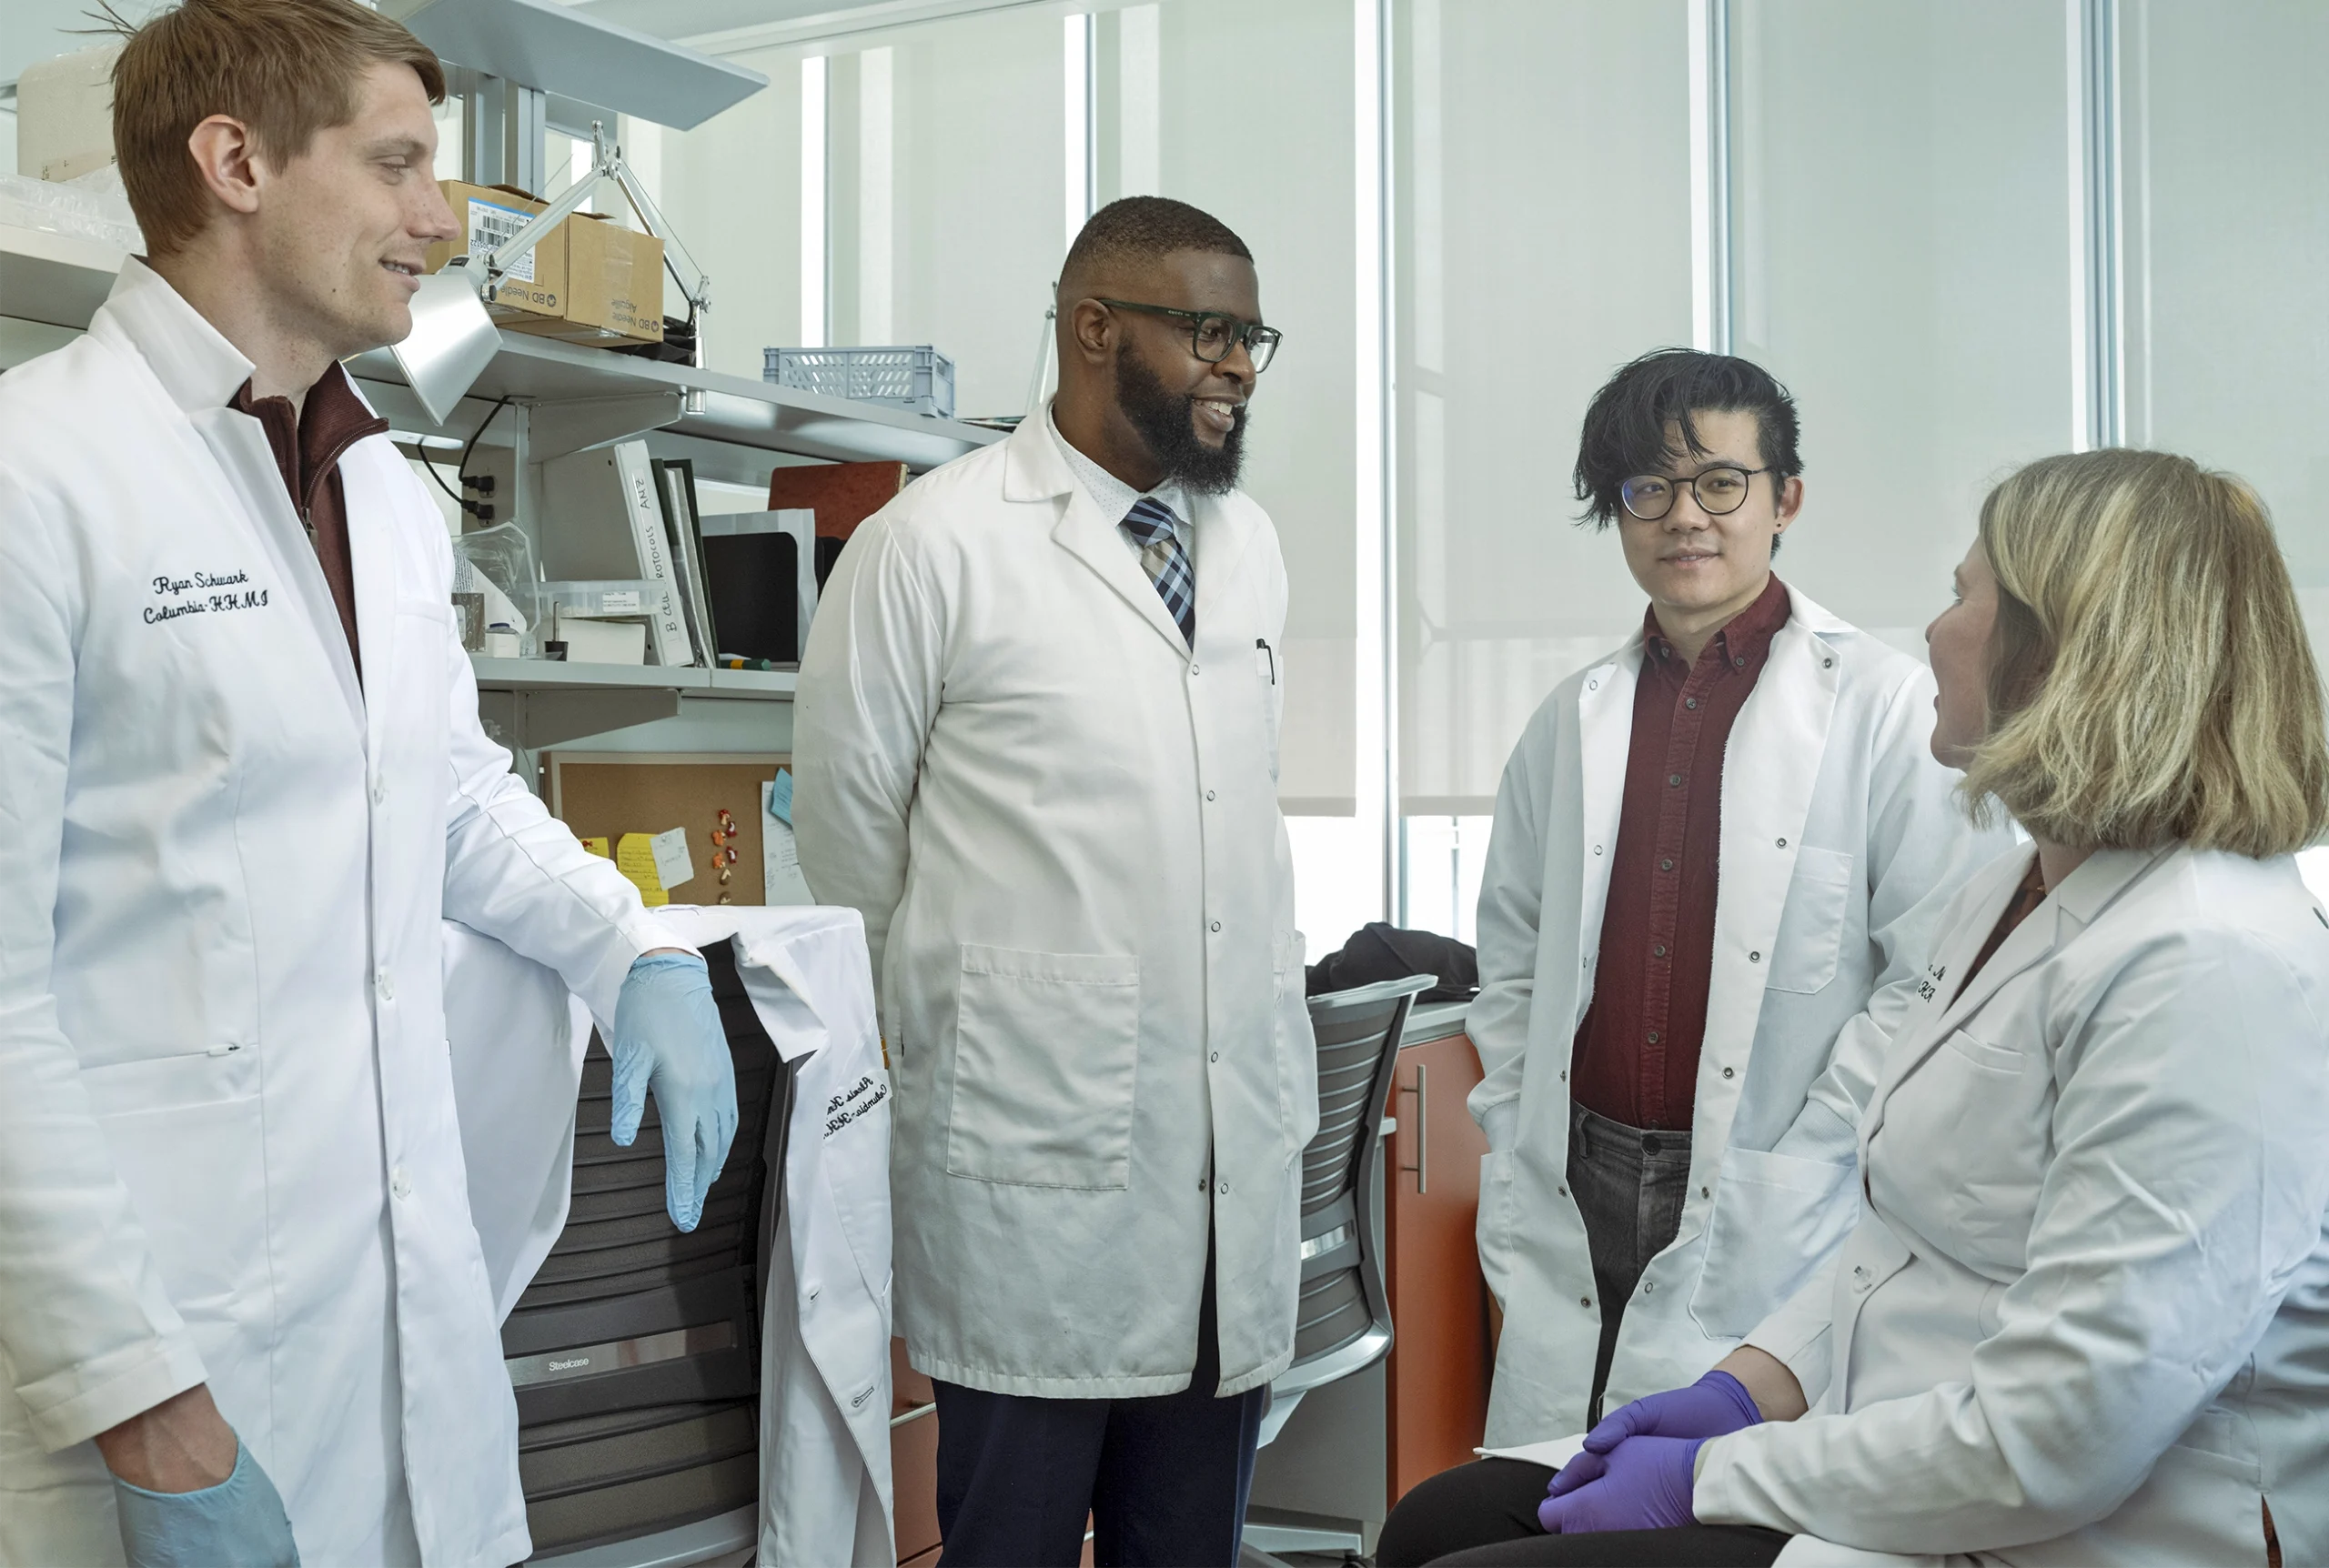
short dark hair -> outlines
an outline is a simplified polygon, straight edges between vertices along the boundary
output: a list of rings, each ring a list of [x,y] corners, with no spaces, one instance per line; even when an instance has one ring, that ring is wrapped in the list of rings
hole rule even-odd
[[[1758,419],[1760,462],[1779,483],[1800,475],[1799,410],[1788,390],[1761,367],[1740,357],[1670,347],[1645,354],[1618,370],[1596,395],[1585,417],[1574,474],[1575,495],[1588,508],[1579,519],[1605,528],[1619,516],[1623,481],[1658,469],[1670,457],[1666,428],[1677,425],[1684,448],[1694,457],[1706,453],[1691,416],[1699,412],[1749,412]]]
[[[1230,228],[1210,215],[1188,204],[1162,196],[1138,196],[1118,199],[1099,209],[1087,221],[1070,247],[1061,273],[1063,282],[1082,276],[1118,260],[1152,261],[1183,250],[1230,255],[1252,261],[1252,252]]]

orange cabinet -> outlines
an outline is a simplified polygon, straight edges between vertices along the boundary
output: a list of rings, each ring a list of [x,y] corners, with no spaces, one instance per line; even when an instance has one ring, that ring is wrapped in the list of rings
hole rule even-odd
[[[1466,1098],[1482,1076],[1471,1042],[1461,1032],[1406,1045],[1398,1052],[1390,1112],[1396,1121],[1386,1168],[1386,1282],[1396,1338],[1388,1362],[1386,1424],[1389,1503],[1432,1474],[1471,1460],[1484,1430],[1492,1360],[1487,1293],[1477,1260],[1475,1229],[1485,1139],[1467,1111]]]

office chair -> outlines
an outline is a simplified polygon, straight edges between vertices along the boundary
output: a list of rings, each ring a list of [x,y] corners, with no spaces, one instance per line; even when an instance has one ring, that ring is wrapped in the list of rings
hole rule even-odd
[[[1414,975],[1308,999],[1316,1047],[1320,1124],[1303,1154],[1300,1281],[1293,1363],[1271,1385],[1272,1398],[1260,1432],[1263,1444],[1273,1442],[1305,1394],[1366,1371],[1389,1352],[1394,1332],[1380,1263],[1383,1136],[1399,1046],[1415,998],[1439,983],[1434,975]],[[1295,1512],[1275,1502],[1251,1505],[1239,1556],[1243,1568],[1287,1568],[1279,1552],[1351,1554],[1361,1551],[1364,1535],[1355,1520]]]
[[[792,1079],[745,995],[728,941],[703,950],[718,1009],[733,1055],[740,1116],[736,1140],[695,1231],[681,1234],[666,1214],[660,1114],[651,1098],[639,1135],[628,1150],[610,1139],[611,1060],[595,1034],[581,1072],[569,1221],[503,1327],[503,1345],[519,1406],[520,1476],[538,1562],[599,1565],[693,1563],[748,1546],[757,1538],[760,1331],[768,1247],[778,1217]]]

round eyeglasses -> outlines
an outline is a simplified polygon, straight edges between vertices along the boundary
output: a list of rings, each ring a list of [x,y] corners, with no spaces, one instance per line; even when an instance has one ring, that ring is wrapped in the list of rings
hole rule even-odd
[[[1245,347],[1256,375],[1267,367],[1283,336],[1280,330],[1221,312],[1204,312],[1101,297],[1097,302],[1108,307],[1181,319],[1188,322],[1192,351],[1203,363],[1216,364],[1225,359],[1241,342]]]
[[[1643,521],[1662,520],[1671,510],[1680,488],[1689,487],[1701,510],[1709,516],[1724,516],[1738,510],[1747,501],[1752,476],[1774,471],[1769,467],[1749,469],[1731,465],[1717,465],[1686,479],[1650,475],[1637,476],[1625,480],[1620,487],[1620,499],[1628,513]]]

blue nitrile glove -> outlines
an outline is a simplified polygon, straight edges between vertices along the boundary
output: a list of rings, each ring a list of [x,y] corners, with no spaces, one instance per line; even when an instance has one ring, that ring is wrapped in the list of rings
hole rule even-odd
[[[611,1043],[612,1076],[611,1136],[616,1145],[628,1147],[636,1138],[650,1088],[655,1096],[665,1141],[667,1212],[681,1231],[692,1231],[700,1221],[705,1195],[721,1172],[739,1122],[733,1067],[703,959],[689,953],[653,953],[635,960],[619,994]]]
[[[1659,1392],[1631,1402],[1607,1415],[1587,1436],[1583,1444],[1588,1453],[1607,1454],[1632,1437],[1704,1438],[1724,1435],[1761,1422],[1762,1415],[1748,1390],[1730,1373],[1712,1370],[1689,1387]]]
[[[156,1493],[114,1479],[118,1526],[129,1568],[297,1568],[299,1559],[286,1510],[278,1493],[247,1446],[239,1445],[235,1466],[227,1480],[209,1488],[181,1493]]]
[[[1694,1468],[1697,1452],[1708,1439],[1637,1436],[1624,1442],[1606,1454],[1583,1452],[1556,1474],[1537,1513],[1541,1526],[1550,1533],[1577,1533],[1679,1527],[1696,1523],[1693,1508]]]

